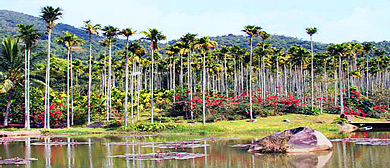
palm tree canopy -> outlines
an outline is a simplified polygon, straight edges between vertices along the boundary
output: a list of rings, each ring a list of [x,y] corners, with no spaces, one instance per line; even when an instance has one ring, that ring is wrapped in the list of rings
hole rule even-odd
[[[4,38],[2,42],[2,46],[0,56],[0,63],[1,61],[0,71],[6,73],[8,79],[14,83],[16,83],[22,70],[24,66],[24,58],[20,53],[19,41],[18,39],[10,38]]]
[[[264,41],[271,37],[272,37],[272,35],[267,33],[268,32],[262,31],[258,34],[260,34],[260,36],[263,40]]]
[[[71,33],[67,31],[64,31],[63,33],[64,35],[57,38],[57,41],[61,44],[65,45],[69,51],[70,50],[75,46],[78,46],[84,43],[84,40],[83,40],[79,38],[74,34]]]
[[[319,30],[315,27],[310,27],[312,28],[306,28],[307,35],[308,34],[311,36],[317,32]]]
[[[55,21],[59,19],[62,15],[63,14],[62,12],[63,10],[61,8],[57,7],[58,8],[54,8],[51,6],[46,6],[41,9],[41,18],[48,24],[47,28],[47,32],[55,26]]]
[[[204,51],[208,51],[209,49],[213,49],[218,45],[216,41],[212,41],[208,36],[204,36],[206,37],[202,37],[198,39],[196,45],[195,43],[195,48],[201,50],[201,52]]]
[[[162,34],[163,33],[154,28],[153,29],[149,28],[148,31],[142,31],[142,33],[147,37],[144,39],[151,41],[150,46],[151,49],[155,51],[159,50],[158,49],[158,41],[163,40],[167,39],[166,38],[166,36]]]
[[[23,42],[26,46],[26,48],[29,48],[36,43],[41,36],[37,31],[36,29],[32,28],[34,26],[32,25],[17,24],[19,34],[15,36],[21,38]]]
[[[144,55],[145,55],[146,52],[144,47],[137,41],[132,43],[131,43],[128,48],[128,51],[131,53],[140,57]]]
[[[244,26],[244,29],[242,31],[246,33],[247,35],[251,37],[255,37],[259,35],[260,31],[262,28],[258,26],[250,25],[246,25],[248,26]]]
[[[137,31],[132,30],[131,28],[127,28],[122,30],[118,33],[126,37],[127,38],[133,35],[137,34]]]
[[[100,41],[99,40],[99,44],[104,47],[107,47],[109,44],[109,40],[108,39],[104,39]]]
[[[93,35],[91,34],[98,35],[98,30],[102,29],[101,28],[101,26],[102,25],[98,24],[93,25],[90,20],[86,20],[88,21],[84,21],[84,25],[86,26],[82,27],[88,34]]]
[[[109,26],[105,26],[102,30],[104,31],[103,35],[108,39],[111,41],[118,36],[119,32],[119,29],[110,25]]]
[[[186,34],[178,40],[182,42],[183,42],[184,46],[185,47],[189,49],[192,49],[194,45],[196,42],[196,38],[194,38],[198,35],[196,34],[186,33],[188,34]]]

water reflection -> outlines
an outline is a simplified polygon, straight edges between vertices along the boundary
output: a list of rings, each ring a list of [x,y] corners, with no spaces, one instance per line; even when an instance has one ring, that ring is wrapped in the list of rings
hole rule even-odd
[[[169,142],[176,139],[159,137],[154,138],[137,138],[139,137],[125,138],[112,137],[106,138],[60,138],[45,138],[37,141],[44,142],[44,145],[33,145],[36,140],[28,138],[22,141],[12,142],[0,145],[0,157],[5,158],[19,157],[22,158],[38,158],[38,161],[34,161],[26,165],[25,168],[40,167],[52,168],[75,167],[96,167],[100,168],[123,167],[129,168],[158,167],[176,168],[187,167],[195,168],[204,167],[210,168],[219,167],[227,167],[232,168],[249,167],[253,168],[266,167],[342,167],[388,167],[390,160],[388,157],[390,154],[390,146],[366,146],[347,141],[333,142],[334,147],[332,151],[297,154],[260,154],[254,155],[250,154],[244,150],[228,147],[234,144],[243,143],[250,143],[245,140],[222,140],[218,141],[202,140],[197,143],[203,147],[197,148],[187,148],[167,149],[161,148],[161,142]],[[181,160],[172,160],[150,161],[130,158],[127,156],[142,155],[155,152],[159,152],[163,153],[168,152],[184,152],[190,154],[202,154],[204,157]],[[381,138],[389,138],[389,134],[383,133],[355,133],[350,136],[361,138],[361,137],[368,138],[372,137]],[[66,142],[66,145],[50,145],[51,142]],[[127,155],[123,158],[107,157],[114,155]],[[85,144],[76,144],[76,142],[85,142]],[[114,145],[120,142],[122,142],[122,145]],[[179,144],[184,142],[178,141]],[[156,142],[157,139],[160,143]]]

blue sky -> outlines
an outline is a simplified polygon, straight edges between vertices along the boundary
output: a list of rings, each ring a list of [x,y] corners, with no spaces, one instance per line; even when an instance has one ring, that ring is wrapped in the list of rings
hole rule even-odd
[[[309,38],[305,31],[305,27],[315,27],[319,29],[318,34],[314,35],[314,40],[329,43],[337,43],[355,40],[360,41],[381,41],[390,39],[390,0],[266,0],[0,0],[0,9],[12,10],[38,16],[41,7],[48,5],[64,9],[64,15],[60,22],[79,27],[83,26],[83,20],[90,20],[94,23],[99,23],[103,25],[111,25],[121,28],[129,27],[138,30],[144,30],[148,28],[156,28],[163,32],[169,40],[178,38],[187,32],[196,33],[202,36],[211,36],[231,34],[244,34],[240,31],[244,25],[254,25],[261,26],[267,33],[296,37],[308,40]]]

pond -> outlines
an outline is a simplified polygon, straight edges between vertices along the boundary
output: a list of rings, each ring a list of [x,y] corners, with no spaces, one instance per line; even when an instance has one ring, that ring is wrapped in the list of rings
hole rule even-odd
[[[233,148],[232,145],[246,143],[250,143],[251,139],[233,139],[206,137],[208,138],[181,136],[149,136],[143,137],[121,136],[77,138],[61,137],[48,137],[37,139],[32,138],[0,143],[0,157],[4,159],[17,157],[22,158],[35,158],[39,160],[32,161],[28,164],[19,166],[32,168],[39,167],[64,168],[64,167],[79,168],[98,167],[96,168],[125,167],[140,168],[146,167],[155,168],[162,167],[182,168],[184,167],[195,168],[206,167],[210,168],[219,167],[224,168],[259,167],[297,167],[301,168],[310,167],[351,167],[362,168],[389,167],[390,163],[390,148],[388,139],[390,136],[389,132],[366,132],[362,133],[352,133],[348,138],[332,140],[334,150],[321,152],[298,154],[261,154],[253,155],[240,148]],[[3,165],[3,167],[17,167],[13,165]]]

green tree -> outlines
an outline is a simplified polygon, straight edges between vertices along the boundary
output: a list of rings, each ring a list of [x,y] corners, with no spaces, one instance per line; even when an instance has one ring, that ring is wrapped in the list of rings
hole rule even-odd
[[[10,38],[4,38],[2,42],[2,48],[0,58],[0,71],[3,75],[1,76],[4,76],[3,82],[1,85],[1,90],[0,91],[4,93],[8,92],[8,95],[6,108],[3,125],[8,127],[8,122],[10,107],[12,99],[12,95],[15,87],[19,84],[21,79],[23,78],[23,74],[21,72],[23,69],[23,57],[20,52],[20,47],[18,43],[19,41],[18,39]]]
[[[250,58],[249,67],[250,65],[249,72],[249,86],[250,110],[250,118],[253,119],[253,110],[252,93],[252,64],[253,46],[253,38],[259,35],[262,28],[258,26],[248,25],[246,26],[244,26],[244,28],[242,31],[246,33],[249,36],[250,40]]]
[[[107,116],[106,120],[109,121],[110,117],[111,105],[111,87],[112,81],[111,75],[112,67],[112,44],[115,40],[119,33],[119,29],[115,27],[108,25],[110,26],[105,26],[102,30],[104,31],[103,35],[105,36],[108,41],[109,51],[109,57],[108,82],[108,101]]]
[[[46,6],[41,9],[41,18],[47,23],[47,27],[46,32],[48,35],[47,59],[46,76],[45,98],[45,121],[44,128],[46,128],[50,129],[50,112],[49,114],[50,108],[49,109],[50,104],[50,57],[51,51],[50,53],[51,36],[51,32],[55,25],[55,21],[57,21],[62,15],[62,9],[58,7],[59,8],[54,8],[51,6]]]
[[[90,105],[91,99],[91,94],[92,76],[92,35],[98,35],[98,30],[102,27],[100,26],[102,25],[98,24],[93,25],[89,19],[88,21],[84,21],[84,25],[85,25],[83,28],[89,36],[89,69],[88,89],[88,124],[92,123],[91,122],[91,103]]]
[[[151,123],[155,122],[154,121],[154,99],[154,80],[153,76],[154,70],[154,52],[157,52],[158,50],[158,41],[167,39],[166,38],[166,36],[162,34],[163,33],[154,28],[153,29],[149,28],[148,31],[142,31],[142,32],[146,37],[145,39],[150,41],[151,56],[152,58],[151,69],[152,69],[150,82],[151,84]]]
[[[24,67],[25,73],[25,111],[26,115],[25,128],[29,130],[30,128],[30,100],[29,95],[30,77],[30,61],[31,49],[36,42],[37,42],[41,35],[38,33],[36,29],[32,28],[33,26],[34,25],[29,25],[19,24],[17,25],[19,34],[18,33],[17,37],[21,38],[24,44],[24,50],[25,58],[24,62],[25,68]]]
[[[206,36],[204,37],[200,37],[202,38],[198,39],[196,45],[195,43],[195,48],[198,49],[199,49],[201,55],[203,55],[203,73],[202,78],[203,76],[202,84],[203,104],[202,102],[203,119],[203,123],[205,126],[206,122],[206,114],[205,101],[206,83],[206,66],[205,61],[206,63],[206,55],[207,55],[209,50],[215,48],[218,44],[214,41],[210,40],[210,38]]]
[[[126,37],[126,50],[125,57],[126,61],[125,66],[126,66],[125,73],[125,101],[124,106],[125,114],[124,118],[125,126],[129,125],[128,124],[128,74],[129,72],[128,67],[129,61],[128,63],[128,59],[129,41],[129,37],[137,33],[130,28],[126,28],[121,31],[120,34]],[[133,116],[132,118],[132,124],[134,123]],[[133,83],[133,77],[132,75],[131,80]]]
[[[69,108],[70,110],[69,101],[70,101],[69,90],[70,83],[72,80],[73,79],[69,79],[70,73],[70,64],[72,64],[70,61],[71,53],[74,46],[78,46],[85,42],[81,39],[80,39],[75,35],[67,31],[63,32],[64,35],[57,38],[57,40],[59,43],[64,45],[67,49],[67,104],[67,128],[70,128],[70,121]],[[73,106],[72,107],[73,109]]]
[[[191,77],[192,75],[191,71],[192,51],[196,42],[196,38],[197,34],[194,34],[188,33],[179,39],[182,43],[184,48],[187,50],[188,50],[188,57],[187,61],[188,65],[187,64],[188,72],[188,84],[189,98],[190,102],[193,98],[192,83]],[[193,120],[193,113],[191,109],[191,117]]]
[[[314,60],[313,43],[312,36],[317,32],[317,28],[315,27],[311,27],[313,28],[306,28],[306,31],[308,35],[309,33],[311,44],[311,107],[313,111],[314,105]]]

